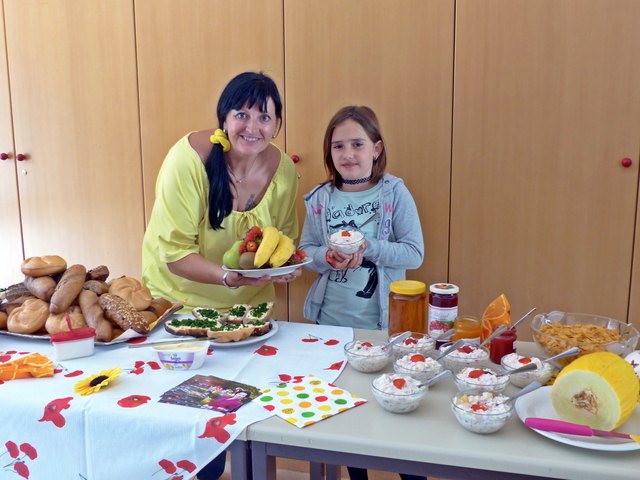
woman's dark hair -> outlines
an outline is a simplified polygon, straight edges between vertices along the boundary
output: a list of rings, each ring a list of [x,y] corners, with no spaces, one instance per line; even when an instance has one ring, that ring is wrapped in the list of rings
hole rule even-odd
[[[372,168],[371,183],[376,184],[382,177],[386,168],[386,151],[380,129],[380,126],[376,115],[372,109],[366,106],[348,106],[342,108],[334,115],[330,121],[325,134],[323,145],[325,168],[328,174],[330,180],[336,187],[340,187],[343,182],[342,177],[335,167],[332,157],[331,150],[331,145],[333,133],[336,127],[349,119],[353,120],[361,126],[369,138],[374,144],[382,140],[383,149],[380,154],[374,162]]]
[[[217,107],[217,115],[219,128],[223,128],[224,122],[230,110],[239,110],[246,104],[249,109],[258,103],[261,112],[267,112],[267,104],[270,97],[273,101],[279,130],[282,123],[282,104],[279,92],[273,80],[265,74],[253,72],[246,72],[238,75],[229,82],[220,95]],[[221,144],[214,144],[206,163],[205,167],[209,181],[209,222],[213,230],[220,229],[224,218],[230,214],[233,209],[233,197],[230,185],[230,179]]]

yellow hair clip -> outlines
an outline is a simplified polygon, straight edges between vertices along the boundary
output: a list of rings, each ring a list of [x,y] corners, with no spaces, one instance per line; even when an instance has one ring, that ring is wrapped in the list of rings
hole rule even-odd
[[[223,152],[227,152],[231,149],[231,145],[225,132],[221,129],[216,129],[213,135],[210,136],[210,140],[212,144],[222,144]]]

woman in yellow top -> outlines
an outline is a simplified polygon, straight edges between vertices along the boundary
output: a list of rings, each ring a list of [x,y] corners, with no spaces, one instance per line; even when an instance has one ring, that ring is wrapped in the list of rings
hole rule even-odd
[[[156,184],[156,198],[148,227],[143,240],[143,280],[155,296],[183,302],[188,309],[197,306],[228,308],[237,303],[256,304],[274,299],[275,293],[272,282],[289,282],[301,274],[301,268],[289,275],[275,277],[247,278],[236,272],[227,272],[221,268],[223,253],[253,225],[261,227],[272,225],[294,240],[298,237],[298,225],[295,207],[298,186],[296,172],[291,158],[272,143],[282,124],[282,104],[278,90],[272,79],[261,73],[245,72],[232,79],[222,92],[217,107],[219,129],[193,132],[180,139],[169,152],[160,170]]]

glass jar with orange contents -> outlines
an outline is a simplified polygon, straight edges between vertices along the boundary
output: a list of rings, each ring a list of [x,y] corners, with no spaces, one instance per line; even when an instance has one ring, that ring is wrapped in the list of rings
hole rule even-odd
[[[390,283],[389,304],[389,315],[388,332],[389,336],[406,331],[426,333],[426,286],[423,282],[411,280],[401,280]]]
[[[455,333],[450,341],[455,341],[459,339],[464,339],[472,343],[480,343],[481,329],[481,322],[477,317],[468,315],[459,315],[455,320],[453,326]]]

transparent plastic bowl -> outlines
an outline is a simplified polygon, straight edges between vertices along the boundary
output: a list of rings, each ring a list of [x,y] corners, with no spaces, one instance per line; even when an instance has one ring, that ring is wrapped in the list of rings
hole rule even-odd
[[[365,241],[365,237],[359,229],[347,226],[340,229],[327,236],[328,245],[334,250],[338,251],[347,255],[351,255],[357,252]],[[343,231],[350,235],[343,235]]]
[[[551,377],[555,369],[550,363],[541,361],[541,365],[538,369],[517,373],[509,376],[511,384],[517,387],[521,388],[536,380],[545,385]],[[525,357],[516,353],[503,356],[501,360],[501,365],[507,373],[527,364],[525,363],[518,363],[518,359],[525,358],[536,359],[536,357]]]
[[[503,394],[475,389],[471,389],[460,392],[452,397],[451,404],[451,409],[460,425],[471,432],[482,434],[487,434],[499,431],[507,422],[511,418],[514,409],[513,402],[504,403],[500,402],[502,406],[497,407],[505,411],[499,411],[488,407],[486,411],[481,409],[475,411],[469,408],[464,408],[465,398],[481,396],[483,393],[487,396],[494,396],[498,395],[509,398]]]
[[[425,333],[415,332],[411,332],[411,335],[404,341],[392,346],[392,354],[395,360],[396,360],[408,354],[421,354],[426,356],[429,352],[433,351],[435,347],[435,339],[432,338]],[[389,341],[396,337],[398,335],[393,335],[389,337]]]
[[[399,390],[391,392],[383,390],[382,383],[384,378],[397,379],[401,378],[408,382],[417,383],[416,380],[408,376],[399,374],[383,374],[372,381],[371,387],[374,396],[380,405],[386,410],[392,413],[407,413],[417,409],[420,404],[421,400],[425,397],[428,392],[428,387],[421,387],[415,392],[406,393]]]
[[[624,357],[636,348],[640,335],[635,327],[624,322],[607,317],[589,314],[571,313],[552,311],[552,312],[536,315],[531,322],[530,326],[533,338],[535,342],[547,356],[552,356],[574,346],[579,347],[581,351],[578,355],[557,360],[557,362],[561,367],[567,365],[576,358],[583,355],[600,351],[608,351]],[[601,331],[595,330],[585,336],[586,325],[593,325],[600,327]],[[601,332],[602,330],[620,337],[616,340],[607,339]]]
[[[467,354],[463,351],[459,352],[452,352],[440,360],[446,369],[450,370],[455,374],[462,369],[468,367],[482,368],[488,364],[489,356],[489,352],[487,348],[478,346],[478,344],[470,343],[464,345],[460,348],[473,349],[472,353]],[[451,347],[452,343],[449,342],[442,345],[439,350],[439,353],[442,353]]]
[[[504,375],[500,375],[500,373],[488,368],[478,369],[471,367],[465,367],[465,368],[457,372],[454,377],[455,383],[459,391],[474,389],[482,391],[487,391],[500,392],[504,391],[510,380],[508,376]],[[474,379],[468,377],[468,373],[475,370],[481,370],[495,374],[495,377],[491,376],[484,379],[485,382],[489,378],[494,381],[490,383],[482,384],[482,378]]]
[[[428,354],[424,355],[420,353],[410,353],[394,361],[393,368],[395,372],[401,374],[410,376],[415,379],[421,382],[426,382],[444,370],[444,368],[441,363],[435,361]],[[411,358],[415,355],[422,355],[425,359],[425,361],[415,362],[411,361]]]
[[[350,366],[356,370],[361,372],[368,373],[378,372],[387,366],[391,357],[391,352],[389,348],[377,349],[377,352],[372,352],[365,348],[362,349],[358,347],[366,342],[356,341],[348,342],[344,347],[344,351]],[[382,347],[382,345],[371,345],[371,347]]]

